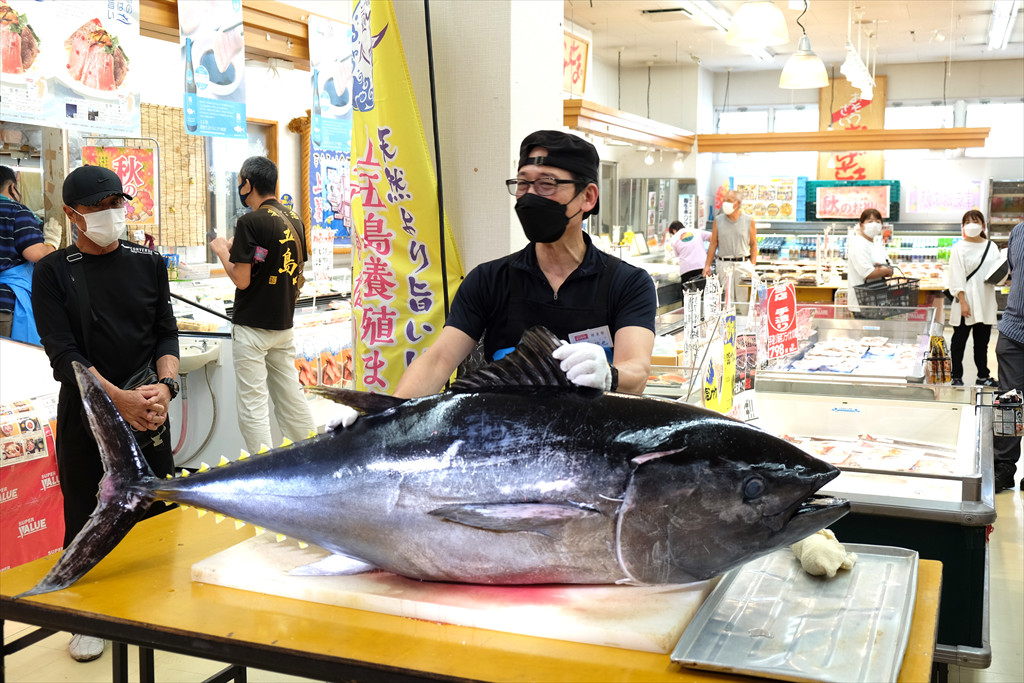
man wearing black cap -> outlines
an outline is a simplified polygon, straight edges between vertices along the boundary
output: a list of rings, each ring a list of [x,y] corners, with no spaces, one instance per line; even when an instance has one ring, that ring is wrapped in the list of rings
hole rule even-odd
[[[496,360],[512,350],[529,327],[542,324],[568,343],[553,353],[571,380],[578,385],[637,394],[643,391],[648,377],[653,346],[656,297],[652,278],[644,271],[596,249],[582,226],[583,218],[597,213],[599,156],[593,145],[576,136],[559,131],[536,131],[521,142],[518,176],[505,182],[516,201],[516,212],[530,244],[519,252],[474,268],[459,288],[444,328],[435,343],[411,364],[396,387],[395,396],[412,397],[436,393],[482,337],[486,360]]]
[[[179,358],[177,328],[171,305],[166,267],[159,253],[120,239],[125,227],[125,201],[130,199],[114,171],[96,166],[82,166],[67,176],[63,186],[64,213],[78,230],[77,244],[48,255],[35,265],[32,298],[37,328],[57,380],[61,383],[57,413],[56,442],[58,472],[64,499],[65,549],[86,525],[94,508],[103,468],[94,436],[84,419],[82,402],[71,362],[78,361],[99,379],[123,418],[135,431],[135,438],[155,475],[162,477],[172,474],[173,464],[167,419],[168,405],[177,393]],[[69,650],[76,660],[88,661],[102,655],[103,640],[79,634],[72,637]]]

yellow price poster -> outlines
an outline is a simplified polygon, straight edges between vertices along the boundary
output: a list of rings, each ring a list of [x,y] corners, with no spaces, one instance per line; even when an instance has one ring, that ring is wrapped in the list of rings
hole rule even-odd
[[[736,368],[736,331],[735,314],[728,314],[723,319],[723,331],[721,337],[713,341],[703,372],[703,403],[706,408],[727,415],[733,408],[733,390]]]

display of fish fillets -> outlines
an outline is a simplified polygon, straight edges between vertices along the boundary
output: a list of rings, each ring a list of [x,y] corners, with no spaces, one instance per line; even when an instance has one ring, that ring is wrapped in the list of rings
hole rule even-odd
[[[909,374],[922,359],[922,351],[918,345],[892,343],[885,337],[866,337],[859,339],[840,337],[818,342],[809,347],[800,357],[787,362],[783,359],[780,369],[802,372],[822,372],[848,374],[877,375]]]
[[[807,453],[839,467],[958,476],[956,453],[953,449],[923,443],[898,442],[870,435],[862,435],[857,439],[831,439],[807,436],[783,435],[784,439],[796,445]]]

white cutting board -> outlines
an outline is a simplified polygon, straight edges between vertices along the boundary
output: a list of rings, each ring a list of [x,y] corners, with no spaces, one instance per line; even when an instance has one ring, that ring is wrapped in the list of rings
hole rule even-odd
[[[321,559],[327,552],[313,545],[302,550],[292,539],[277,543],[270,533],[252,538],[192,565],[192,579],[200,582],[302,600],[443,623],[556,639],[659,653],[669,653],[715,583],[711,581],[682,585],[644,587],[601,585],[495,586],[423,582],[380,571],[350,576],[291,576],[286,573],[295,568]]]

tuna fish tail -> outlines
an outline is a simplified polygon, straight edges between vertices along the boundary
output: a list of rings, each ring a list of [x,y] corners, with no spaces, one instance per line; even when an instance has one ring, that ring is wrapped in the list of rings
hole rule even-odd
[[[22,597],[60,590],[69,586],[99,563],[146,513],[156,496],[153,489],[155,478],[129,428],[98,381],[88,369],[75,361],[74,367],[89,423],[98,445],[105,473],[100,482],[97,507],[86,525],[76,536],[47,575],[34,588],[16,597]]]

